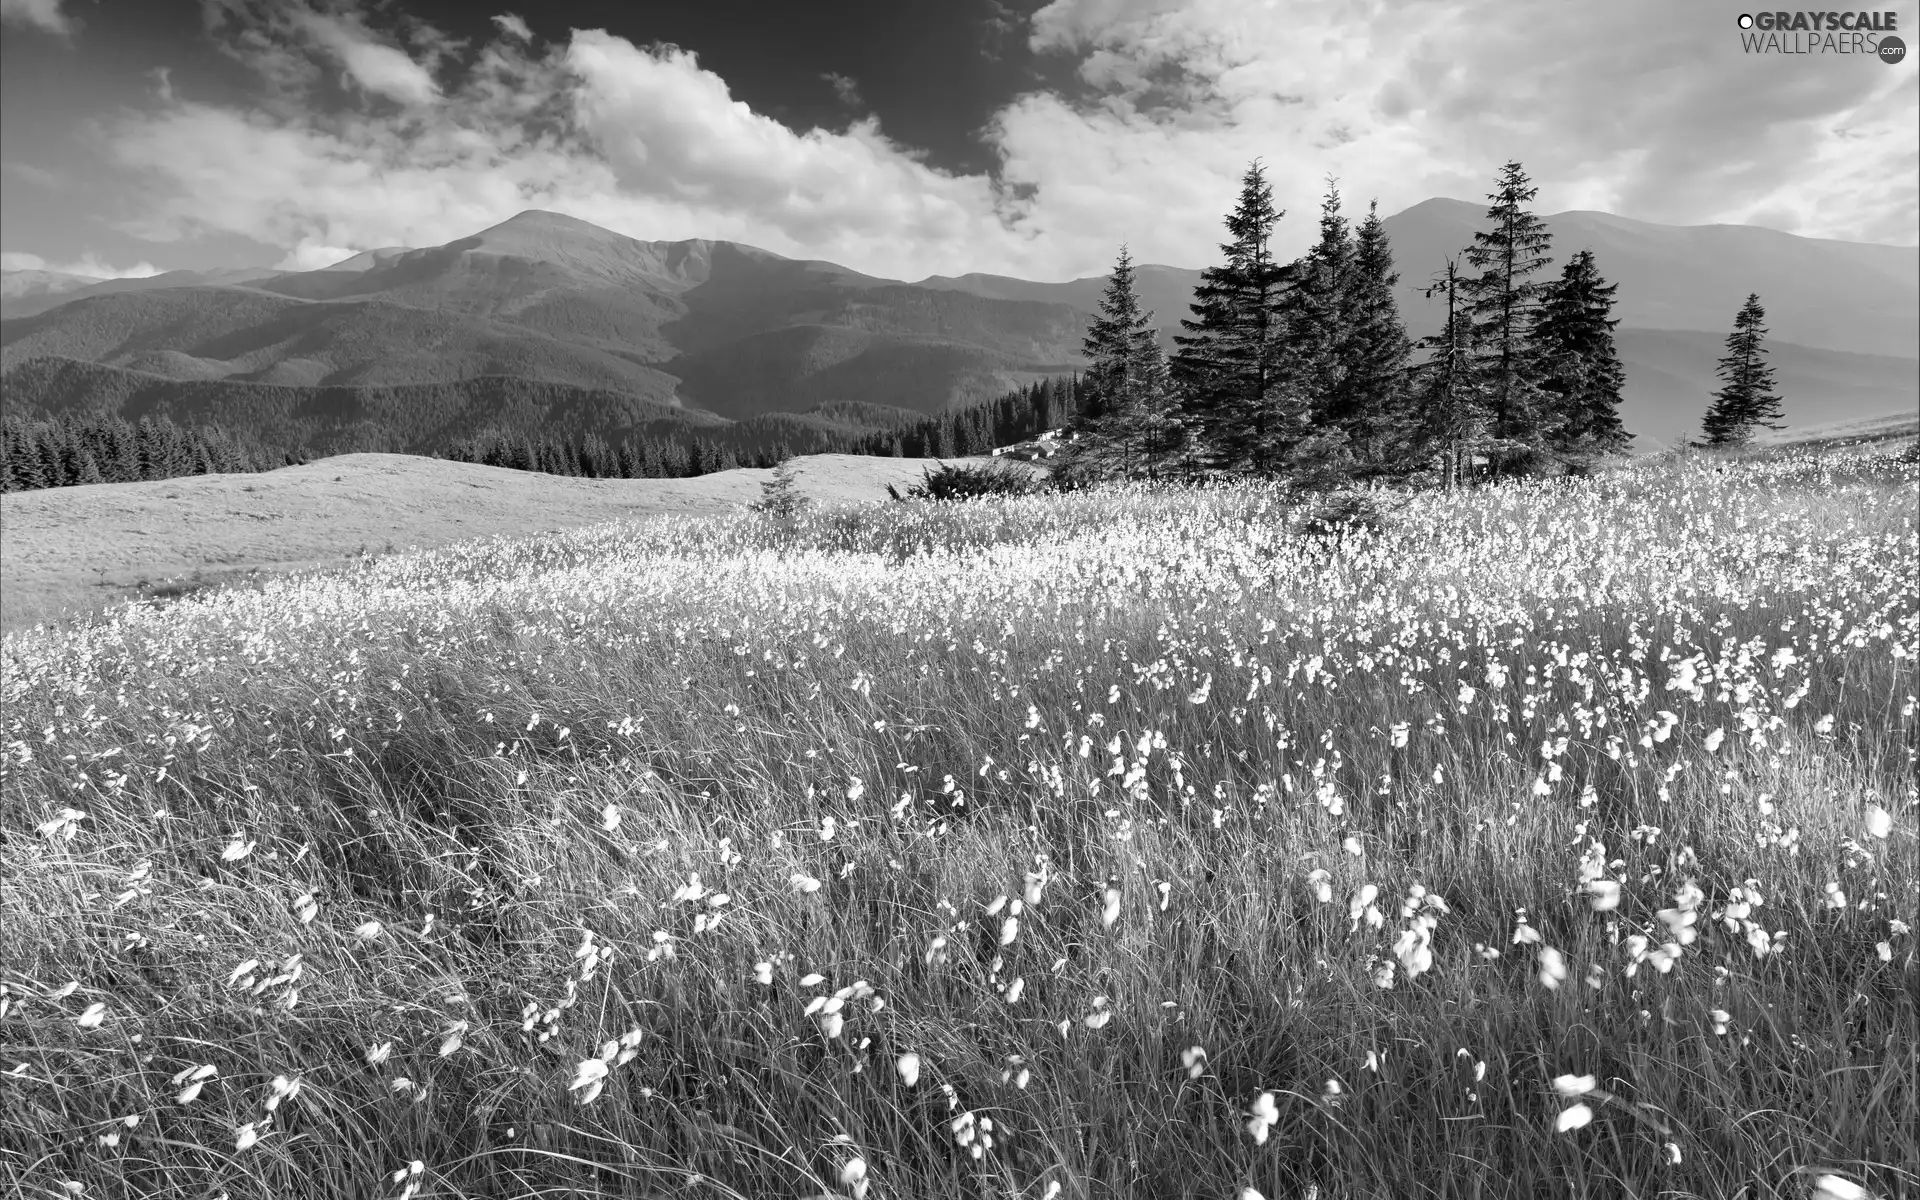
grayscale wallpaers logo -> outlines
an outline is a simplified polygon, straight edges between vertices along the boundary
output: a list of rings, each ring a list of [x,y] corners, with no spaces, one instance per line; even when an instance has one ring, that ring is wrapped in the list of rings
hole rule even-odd
[[[1742,14],[1736,19],[1745,53],[1781,55],[1836,54],[1876,57],[1889,65],[1901,63],[1906,55],[1904,40],[1893,34],[1897,27],[1897,14],[1890,11],[1868,12],[1799,12],[1776,11]]]

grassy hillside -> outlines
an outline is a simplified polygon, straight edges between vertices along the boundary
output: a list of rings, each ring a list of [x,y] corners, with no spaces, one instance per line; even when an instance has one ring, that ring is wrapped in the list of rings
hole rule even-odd
[[[0,630],[90,615],[127,599],[163,598],[283,572],[352,561],[361,554],[438,547],[479,536],[525,536],[629,517],[713,515],[741,509],[758,497],[767,469],[734,469],[687,479],[590,480],[393,454],[355,453],[256,474],[211,475],[0,494]],[[889,486],[919,481],[927,461],[816,454],[794,463],[801,493],[828,504],[883,499]]]
[[[1665,461],[1578,482],[1388,499],[1380,528],[1308,536],[1276,492],[1247,488],[822,511],[789,526],[746,515],[470,544],[0,642],[0,906],[10,1186],[29,1194],[294,1196],[1063,1197],[1699,1195],[1799,1200],[1827,1172],[1893,1196],[1917,1189],[1916,846],[1917,468],[1880,457]]]

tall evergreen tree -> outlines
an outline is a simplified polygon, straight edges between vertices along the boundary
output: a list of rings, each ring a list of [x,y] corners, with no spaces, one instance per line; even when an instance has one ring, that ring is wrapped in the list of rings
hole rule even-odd
[[[1140,306],[1140,297],[1133,284],[1133,255],[1122,245],[1111,275],[1106,276],[1106,292],[1100,293],[1100,307],[1081,342],[1081,353],[1087,356],[1087,384],[1098,404],[1120,391],[1140,359],[1140,348],[1154,343],[1154,316]]]
[[[1598,273],[1592,251],[1582,249],[1565,264],[1560,279],[1544,289],[1541,306],[1530,335],[1541,385],[1555,414],[1550,446],[1563,454],[1611,453],[1625,450],[1631,439],[1618,414],[1625,373],[1616,353],[1613,332],[1620,322],[1611,316],[1617,284],[1607,283]]]
[[[1416,424],[1408,403],[1408,369],[1412,348],[1395,294],[1400,277],[1394,266],[1389,237],[1374,202],[1356,232],[1346,318],[1346,336],[1340,349],[1344,363],[1342,409],[1347,441],[1368,472],[1390,471],[1405,463]]]
[[[1539,443],[1546,431],[1529,334],[1540,301],[1541,284],[1529,278],[1549,264],[1550,235],[1542,221],[1526,207],[1538,196],[1520,162],[1511,161],[1503,166],[1487,215],[1491,228],[1474,233],[1474,244],[1465,251],[1468,263],[1480,273],[1464,281],[1480,364],[1491,397],[1494,437],[1504,442],[1500,456],[1508,459]]]
[[[1352,420],[1353,397],[1347,385],[1348,361],[1346,342],[1349,338],[1355,263],[1355,246],[1334,180],[1329,179],[1319,221],[1319,239],[1306,255],[1291,265],[1291,285],[1285,297],[1286,333],[1293,368],[1318,428],[1345,430]]]
[[[1282,304],[1288,282],[1289,268],[1275,260],[1270,244],[1274,227],[1284,214],[1275,208],[1262,166],[1256,160],[1243,176],[1238,202],[1225,223],[1232,240],[1221,246],[1226,263],[1203,270],[1192,307],[1193,317],[1180,322],[1187,333],[1174,338],[1180,349],[1172,361],[1174,376],[1183,393],[1181,419],[1194,435],[1190,465],[1201,470],[1245,474],[1273,474],[1283,469],[1308,432],[1308,410],[1297,384],[1287,373]]]
[[[1493,423],[1490,392],[1475,341],[1475,326],[1464,295],[1464,284],[1452,259],[1427,290],[1428,299],[1440,294],[1446,302],[1446,317],[1441,330],[1420,343],[1430,356],[1414,372],[1414,402],[1422,442],[1431,448],[1438,459],[1443,484],[1450,490],[1472,477],[1475,456],[1487,447]]]
[[[1734,330],[1726,340],[1727,354],[1717,362],[1717,373],[1723,384],[1703,419],[1704,446],[1738,446],[1749,442],[1757,428],[1782,429],[1782,398],[1774,392],[1774,370],[1766,359],[1764,311],[1756,292],[1748,297],[1736,317]]]
[[[1055,468],[1075,478],[1133,478],[1158,474],[1174,443],[1173,395],[1165,357],[1158,344],[1152,313],[1141,308],[1128,249],[1123,245],[1082,347],[1090,363],[1084,375],[1091,402],[1070,429],[1072,436]]]

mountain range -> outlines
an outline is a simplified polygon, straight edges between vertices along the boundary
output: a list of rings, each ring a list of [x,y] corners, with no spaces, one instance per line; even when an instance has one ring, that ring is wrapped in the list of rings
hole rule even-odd
[[[616,434],[642,424],[704,426],[825,410],[836,426],[879,424],[1001,394],[1019,384],[1081,367],[1080,342],[1106,277],[1051,283],[980,274],[899,282],[723,241],[642,242],[558,213],[531,211],[440,247],[374,249],[319,271],[193,271],[92,283],[49,272],[7,272],[0,280],[0,363],[9,410],[168,411],[226,420],[267,407],[284,416],[315,405],[365,416],[424,395],[510,390],[514,401],[455,403],[443,421],[408,421],[402,449],[427,450],[434,439],[486,422],[545,427],[564,413],[564,425]],[[1808,238],[1747,226],[1670,227],[1578,210],[1546,217],[1556,262],[1586,247],[1618,290],[1619,346],[1627,373],[1623,418],[1645,446],[1668,444],[1697,430],[1726,330],[1748,292],[1762,295],[1789,423],[1804,426],[1920,408],[1920,251]],[[1484,217],[1483,205],[1435,198],[1387,218],[1409,331],[1418,337],[1439,327],[1442,302],[1422,295],[1431,275],[1469,243]],[[1188,309],[1198,270],[1143,264],[1136,281],[1168,344]]]

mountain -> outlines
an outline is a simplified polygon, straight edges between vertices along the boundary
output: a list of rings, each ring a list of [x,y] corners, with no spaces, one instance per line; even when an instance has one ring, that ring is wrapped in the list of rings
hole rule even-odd
[[[14,306],[32,306],[44,300],[44,307],[53,307],[73,297],[73,293],[99,282],[94,278],[40,269],[0,269],[0,306],[4,306],[5,315],[13,315]]]
[[[227,380],[305,386],[439,383],[491,375],[507,375],[583,387],[626,391],[649,400],[672,404],[676,382],[615,341],[560,340],[515,323],[447,307],[428,307],[374,295],[321,303],[239,286],[193,286],[89,296],[39,315],[0,323],[0,363],[6,368],[37,358],[75,359],[178,379]]]
[[[276,274],[247,281],[102,293],[94,287],[55,308],[0,323],[0,370],[42,357],[82,360],[179,379],[216,379],[312,386],[385,386],[507,375],[584,388],[625,389],[650,401],[702,409],[734,420],[843,401],[933,411],[999,394],[1025,381],[1074,369],[1086,312],[1068,304],[1005,300],[872,278],[830,263],[801,261],[721,241],[642,242],[554,213],[534,211],[440,247],[373,251],[326,270]]]
[[[49,271],[11,270],[0,272],[0,318],[8,319],[35,315],[76,299],[92,296],[166,288],[248,283],[271,278],[282,273],[267,269],[222,268],[203,272],[180,270],[149,276],[101,280]]]
[[[0,347],[9,405],[48,411],[165,404],[194,410],[214,401],[263,412],[250,386],[313,390],[314,412],[342,414],[349,388],[395,438],[416,427],[391,409],[411,388],[471,387],[476,397],[446,429],[477,420],[595,422],[610,430],[644,420],[759,421],[769,428],[876,427],[877,413],[934,412],[1081,366],[1080,341],[1106,281],[1101,275],[1052,284],[984,273],[899,282],[723,241],[642,242],[558,213],[531,211],[445,246],[373,249],[321,271],[188,273],[83,284],[9,280]],[[1913,249],[1811,239],[1745,226],[1670,227],[1585,211],[1548,216],[1556,265],[1578,248],[1593,248],[1604,275],[1619,284],[1620,350],[1627,369],[1626,418],[1645,445],[1670,443],[1697,428],[1724,333],[1748,291],[1763,296],[1790,423],[1820,424],[1920,406],[1920,255]],[[1431,333],[1442,314],[1420,291],[1450,253],[1457,255],[1483,220],[1482,205],[1436,198],[1388,218],[1410,330]],[[1166,338],[1177,332],[1200,272],[1148,263],[1137,268],[1139,288]],[[539,402],[501,401],[501,379],[520,381]],[[298,409],[296,390],[265,406],[282,414]]]

